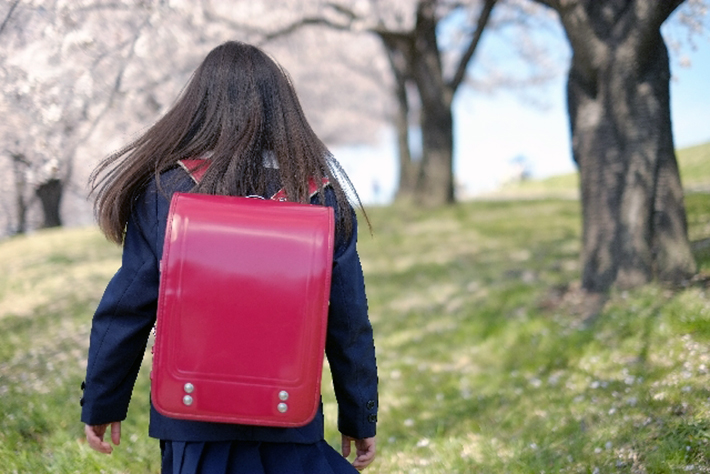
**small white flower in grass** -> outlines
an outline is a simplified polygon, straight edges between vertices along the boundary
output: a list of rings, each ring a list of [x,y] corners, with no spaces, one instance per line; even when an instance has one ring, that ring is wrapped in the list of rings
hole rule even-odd
[[[429,446],[430,442],[431,441],[427,438],[424,438],[418,441],[416,446],[422,448],[420,447],[425,447]]]
[[[687,393],[693,390],[691,386],[684,386],[681,390],[682,392]]]
[[[635,397],[629,397],[626,402],[627,402],[628,405],[633,407],[637,405],[638,399]]]
[[[529,447],[533,450],[535,450],[539,447],[538,446],[537,444],[533,442],[534,443],[530,443]]]
[[[542,384],[541,380],[537,378],[533,378],[529,380],[530,385],[531,385],[536,388],[539,388]]]
[[[395,436],[391,436],[388,438],[388,442],[391,444],[396,442],[396,438]]]
[[[612,415],[616,413],[616,408],[613,407],[608,411],[608,415]]]
[[[597,446],[594,450],[594,453],[597,454],[601,453],[602,452],[602,448],[598,447]]]
[[[605,449],[607,450],[611,450],[613,445],[611,441],[607,441],[605,444]]]
[[[592,472],[592,474],[599,474],[600,472],[599,468],[597,467],[595,467]]]
[[[404,421],[403,423],[405,427],[410,427],[414,426],[415,423],[413,419],[409,418],[405,420]]]

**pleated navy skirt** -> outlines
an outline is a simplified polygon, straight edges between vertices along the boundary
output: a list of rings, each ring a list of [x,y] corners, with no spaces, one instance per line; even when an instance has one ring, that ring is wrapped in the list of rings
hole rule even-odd
[[[195,442],[161,441],[162,467],[162,474],[353,474],[358,472],[346,459],[323,440],[312,444],[280,443],[235,441],[213,442]]]

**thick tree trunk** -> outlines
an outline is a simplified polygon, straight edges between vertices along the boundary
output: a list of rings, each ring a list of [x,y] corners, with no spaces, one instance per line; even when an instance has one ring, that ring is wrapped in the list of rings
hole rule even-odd
[[[588,291],[604,291],[612,286],[631,287],[648,282],[655,276],[676,283],[695,273],[695,266],[688,240],[682,189],[675,155],[671,128],[669,86],[670,75],[667,50],[658,27],[644,38],[639,39],[645,24],[632,24],[623,35],[597,36],[591,39],[583,36],[585,28],[562,17],[575,52],[568,81],[568,97],[574,157],[580,168],[583,222],[582,285]],[[596,32],[615,30],[600,22],[585,27]],[[594,21],[595,10],[588,16]],[[617,32],[625,29],[614,25]]]
[[[41,202],[44,215],[44,219],[43,228],[58,227],[62,225],[60,214],[60,206],[63,189],[63,183],[58,179],[51,179],[41,184],[37,189],[36,194]]]

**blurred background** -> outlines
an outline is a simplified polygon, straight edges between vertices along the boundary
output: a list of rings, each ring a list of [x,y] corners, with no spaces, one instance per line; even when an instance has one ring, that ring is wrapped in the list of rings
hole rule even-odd
[[[434,201],[446,202],[473,198],[490,192],[511,181],[575,172],[565,86],[573,50],[555,10],[533,0],[420,2],[409,0],[381,2],[364,0],[271,2],[167,1],[84,1],[28,2],[5,0],[0,7],[0,47],[2,99],[0,198],[0,236],[53,225],[84,225],[92,222],[86,186],[87,176],[99,160],[122,146],[166,111],[204,54],[222,41],[234,39],[257,43],[275,56],[291,73],[312,125],[347,169],[365,204],[387,204],[416,192],[413,174],[433,175],[427,136],[426,115],[435,123],[450,121],[443,167],[452,169],[451,181]],[[709,141],[710,57],[704,1],[684,1],[663,24],[663,34],[670,51],[672,132],[677,146],[684,147]],[[415,77],[416,58],[430,55],[440,68]],[[430,25],[434,32],[422,51],[410,51],[407,42],[427,35]],[[435,103],[422,102],[422,88],[438,82]],[[443,121],[426,108],[443,107]],[[421,11],[430,2],[434,10],[429,20]]]

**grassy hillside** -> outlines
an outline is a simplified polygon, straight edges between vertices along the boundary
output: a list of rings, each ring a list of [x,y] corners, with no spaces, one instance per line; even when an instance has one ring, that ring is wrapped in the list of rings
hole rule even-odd
[[[374,237],[363,231],[360,242],[377,345],[381,390],[378,458],[370,473],[599,473],[614,472],[645,473],[708,472],[710,444],[710,320],[708,281],[710,254],[700,246],[697,255],[703,276],[680,290],[654,284],[637,290],[613,293],[600,316],[593,323],[582,325],[578,287],[579,203],[567,200],[469,202],[438,212],[398,208],[371,209]],[[94,228],[44,232],[0,242],[0,435],[0,472],[45,473],[158,473],[158,444],[147,437],[148,370],[150,357],[146,357],[123,432],[123,442],[110,457],[96,454],[83,444],[78,401],[84,368],[91,314],[107,281],[120,264],[120,250],[104,241]],[[692,194],[687,198],[692,240],[710,239],[710,195]],[[327,439],[337,447],[336,409],[328,377],[324,377]]]
[[[682,149],[677,152],[677,155],[683,184],[687,189],[694,190],[701,190],[706,191],[710,190],[710,143],[699,145]]]
[[[577,173],[571,173],[538,180],[532,180],[509,184],[492,193],[492,197],[527,198],[556,197],[567,198],[578,198],[579,178]],[[677,155],[683,185],[687,192],[706,192],[710,190],[710,142],[678,150]]]

